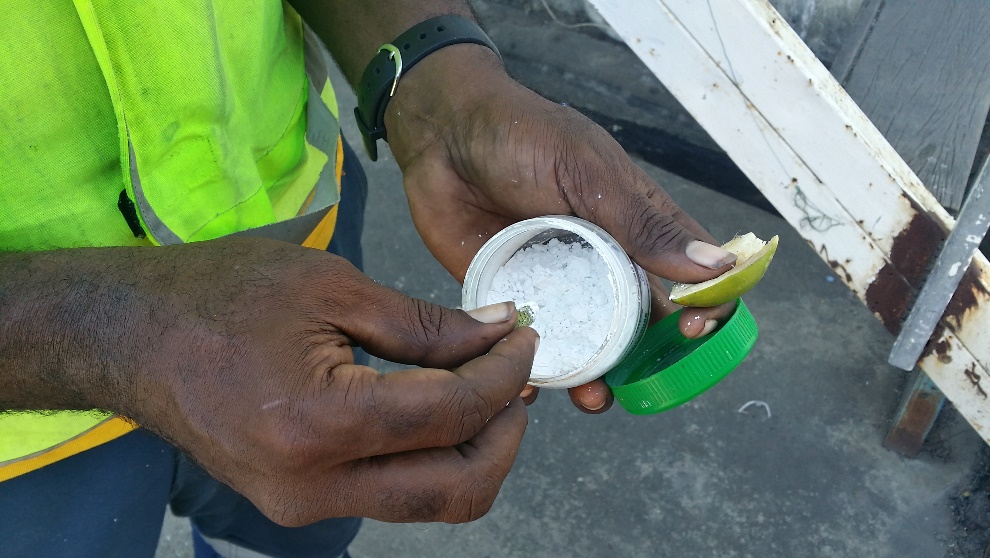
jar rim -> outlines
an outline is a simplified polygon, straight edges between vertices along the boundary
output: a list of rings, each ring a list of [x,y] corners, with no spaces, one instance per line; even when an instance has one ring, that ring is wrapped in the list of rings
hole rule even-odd
[[[614,303],[607,336],[600,347],[579,367],[573,371],[552,375],[531,375],[530,384],[548,387],[574,387],[602,376],[630,352],[645,330],[650,312],[649,285],[645,273],[604,229],[580,218],[562,215],[554,215],[529,219],[513,224],[492,236],[472,259],[467,271],[462,292],[462,308],[469,310],[486,304],[492,276],[497,270],[542,231],[559,230],[578,235],[589,244],[603,260],[606,266]]]

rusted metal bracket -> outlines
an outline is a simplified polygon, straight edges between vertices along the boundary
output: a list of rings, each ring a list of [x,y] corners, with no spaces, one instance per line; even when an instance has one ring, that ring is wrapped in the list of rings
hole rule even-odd
[[[907,456],[914,456],[919,452],[946,401],[945,396],[924,372],[915,366],[961,280],[990,225],[990,195],[986,187],[990,179],[990,158],[986,158],[975,180],[955,226],[942,250],[930,275],[895,342],[888,360],[890,364],[906,370],[913,371],[906,390],[884,443],[887,448]]]
[[[990,181],[990,159],[986,159],[957,218],[954,227],[944,245],[889,354],[888,362],[892,365],[907,371],[914,369],[922,353],[990,226],[990,196],[986,192],[986,183]]]
[[[921,449],[923,444],[946,400],[943,394],[926,374],[921,369],[915,369],[895,416],[895,420],[884,441],[884,447],[906,456],[915,456]]]

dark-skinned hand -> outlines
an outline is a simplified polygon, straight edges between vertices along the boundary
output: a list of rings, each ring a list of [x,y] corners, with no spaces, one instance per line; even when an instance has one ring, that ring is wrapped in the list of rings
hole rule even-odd
[[[455,45],[432,54],[404,75],[386,114],[389,144],[402,171],[414,223],[432,253],[460,282],[473,256],[490,236],[521,219],[554,214],[576,215],[604,227],[650,276],[654,321],[679,308],[670,302],[659,278],[683,282],[699,282],[720,275],[735,257],[714,245],[714,238],[689,216],[641,169],[603,129],[571,108],[548,101],[509,78],[494,53],[477,45]],[[680,317],[681,332],[690,338],[709,332],[731,309],[731,305],[712,308],[688,308]],[[598,380],[569,390],[572,401],[584,412],[604,412],[613,402],[605,382]],[[522,393],[527,402],[535,398],[535,390],[530,386]]]
[[[530,328],[514,329],[516,314],[512,304],[497,304],[467,313],[416,300],[375,283],[342,259],[324,252],[267,240],[227,239],[171,247],[90,249],[4,256],[9,285],[31,285],[20,294],[38,299],[6,316],[8,331],[0,377],[18,389],[0,395],[1,409],[106,409],[122,414],[173,442],[215,476],[252,501],[268,517],[281,525],[296,526],[335,516],[362,516],[387,521],[471,521],[488,511],[513,463],[528,420],[520,394],[528,379],[539,336]],[[371,368],[353,365],[354,344],[384,359],[423,366],[382,375]]]

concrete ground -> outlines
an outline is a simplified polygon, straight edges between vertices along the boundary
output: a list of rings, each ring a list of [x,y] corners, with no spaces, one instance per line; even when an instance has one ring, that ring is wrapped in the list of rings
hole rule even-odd
[[[972,505],[985,481],[985,444],[951,408],[944,411],[921,455],[909,460],[880,447],[904,385],[904,373],[885,364],[892,337],[781,218],[698,186],[644,163],[644,167],[686,210],[721,240],[749,230],[764,238],[781,235],[777,256],[762,284],[745,298],[760,327],[760,337],[750,357],[722,383],[686,406],[658,415],[636,418],[617,407],[601,416],[585,416],[574,409],[563,392],[545,390],[530,411],[530,424],[517,461],[491,513],[468,525],[394,525],[368,521],[352,547],[353,557],[653,557],[903,557],[982,556],[986,541],[966,537],[984,526],[985,508]],[[386,151],[379,163],[365,163],[371,187],[365,241],[367,273],[378,281],[414,296],[450,306],[460,303],[459,285],[433,260],[411,225],[397,168]],[[168,516],[158,552],[159,558],[192,556],[186,522]],[[345,132],[358,145],[349,111],[354,97],[341,90]],[[750,400],[765,401],[770,408],[739,409]],[[395,369],[391,363],[378,362],[382,370]]]
[[[892,338],[783,221],[652,168],[645,167],[681,205],[721,240],[751,229],[763,238],[781,234],[778,256],[762,284],[745,299],[760,324],[761,336],[751,356],[722,383],[685,407],[650,417],[634,417],[617,408],[602,416],[585,416],[573,409],[564,393],[545,390],[530,411],[530,425],[515,468],[489,516],[464,526],[368,524],[354,545],[355,558],[372,557],[656,556],[729,557],[940,557],[952,549],[954,520],[949,501],[967,481],[982,443],[966,423],[947,412],[927,454],[908,460],[880,447],[899,395],[905,373],[884,364]],[[412,295],[456,306],[460,287],[433,263],[411,228],[404,234],[368,234],[369,274]],[[405,222],[401,191],[382,182],[373,202],[389,223]],[[740,414],[739,408],[749,400],[765,400],[773,416],[756,407]],[[414,262],[398,254],[415,254]]]

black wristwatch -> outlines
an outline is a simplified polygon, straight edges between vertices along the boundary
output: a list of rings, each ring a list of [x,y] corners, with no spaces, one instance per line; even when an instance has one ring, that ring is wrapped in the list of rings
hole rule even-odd
[[[444,15],[426,20],[405,31],[391,43],[382,46],[364,71],[357,90],[358,103],[355,112],[358,127],[363,137],[365,147],[371,160],[377,161],[377,139],[388,140],[384,121],[385,111],[403,73],[430,54],[447,46],[464,43],[470,43],[486,46],[500,56],[499,52],[488,36],[472,21],[460,16]]]

